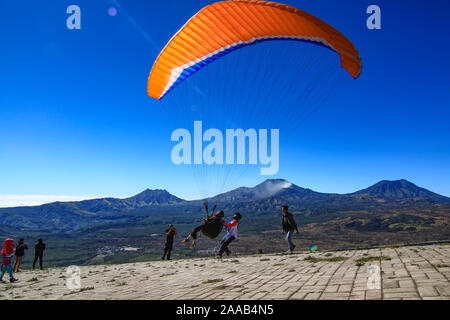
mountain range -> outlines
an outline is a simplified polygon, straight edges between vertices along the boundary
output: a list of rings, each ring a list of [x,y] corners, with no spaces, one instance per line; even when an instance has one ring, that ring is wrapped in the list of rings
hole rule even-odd
[[[383,180],[368,188],[353,193],[343,194],[322,193],[297,186],[286,180],[280,179],[269,179],[253,187],[241,187],[208,199],[195,200],[188,201],[177,197],[164,190],[153,190],[147,189],[136,195],[125,199],[111,198],[106,198],[69,202],[56,202],[38,206],[24,207],[0,208],[0,225],[31,230],[42,230],[56,232],[69,232],[97,224],[105,224],[117,221],[137,221],[139,217],[165,211],[178,212],[201,212],[203,202],[207,200],[211,203],[217,203],[221,208],[253,214],[278,212],[281,204],[288,204],[292,210],[327,211],[331,209],[346,209],[387,208],[423,205],[428,206],[441,203],[450,203],[450,198],[432,192],[405,180],[389,181]]]

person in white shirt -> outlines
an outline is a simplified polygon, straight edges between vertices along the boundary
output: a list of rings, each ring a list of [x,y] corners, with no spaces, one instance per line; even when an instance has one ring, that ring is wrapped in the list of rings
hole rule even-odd
[[[234,240],[237,238],[238,232],[238,224],[242,217],[240,213],[235,213],[233,216],[233,220],[228,223],[224,221],[223,220],[223,225],[228,228],[227,234],[223,238],[220,243],[221,246],[216,256],[216,258],[222,258],[223,253],[226,252],[228,256],[231,252],[228,248],[229,244]]]

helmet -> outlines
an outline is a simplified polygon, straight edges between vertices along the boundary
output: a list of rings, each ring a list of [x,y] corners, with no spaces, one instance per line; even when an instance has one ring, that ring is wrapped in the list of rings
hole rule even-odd
[[[233,219],[237,220],[241,220],[242,217],[240,213],[238,212],[233,215]]]
[[[221,210],[217,212],[216,215],[216,216],[221,217],[223,218],[224,216],[224,212]]]

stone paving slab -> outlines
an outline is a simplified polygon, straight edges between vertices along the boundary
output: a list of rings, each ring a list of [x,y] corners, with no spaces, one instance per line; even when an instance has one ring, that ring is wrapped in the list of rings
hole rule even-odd
[[[191,299],[200,300],[205,299],[256,300],[260,299],[325,300],[399,299],[406,300],[450,300],[450,245],[422,246],[331,252],[297,253],[290,255],[263,255],[230,257],[219,260],[206,258],[160,261],[114,265],[80,266],[81,288],[77,290],[69,290],[66,285],[68,274],[65,268],[52,268],[41,271],[25,270],[15,276],[21,280],[13,284],[0,282],[0,299],[101,299],[139,299],[162,300]]]

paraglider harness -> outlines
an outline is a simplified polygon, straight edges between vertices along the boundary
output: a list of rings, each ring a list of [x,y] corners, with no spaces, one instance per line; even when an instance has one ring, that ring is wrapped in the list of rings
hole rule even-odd
[[[204,227],[201,229],[201,233],[202,233],[207,237],[213,239],[217,237],[221,232],[223,228],[223,225],[221,220],[218,215],[214,215],[214,212],[217,206],[215,204],[212,210],[209,214],[208,203],[209,202],[205,202],[204,205],[206,212],[206,218],[204,223]]]

